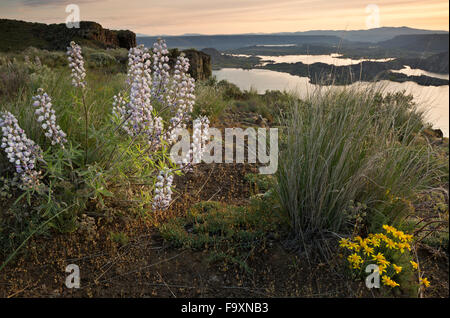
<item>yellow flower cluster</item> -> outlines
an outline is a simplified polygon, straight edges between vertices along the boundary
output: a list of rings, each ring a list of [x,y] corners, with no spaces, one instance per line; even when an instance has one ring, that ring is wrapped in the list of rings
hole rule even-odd
[[[426,286],[424,287],[429,287],[430,285],[430,283],[427,278],[422,278],[420,279],[421,283],[422,284]]]
[[[403,254],[407,250],[411,251],[411,247],[410,243],[413,239],[412,235],[396,229],[395,227],[387,225],[383,225],[383,228],[386,233],[369,234],[367,238],[362,239],[359,235],[351,239],[344,238],[339,241],[339,246],[352,252],[347,258],[351,269],[361,269],[362,264],[367,261],[377,264],[380,275],[382,275],[382,280],[383,284],[392,287],[401,286],[387,275],[388,268],[392,268],[391,272],[395,275],[401,273],[404,268],[388,261],[382,251],[390,250],[397,251]],[[420,283],[429,288],[430,283],[426,278],[422,278]],[[417,269],[418,265],[415,261],[410,261],[413,269]]]
[[[400,286],[399,284],[394,281],[389,277],[387,275],[383,275],[385,276],[382,276],[382,280],[383,284],[391,287],[395,287]]]
[[[349,255],[347,259],[354,269],[360,269],[360,266],[363,261],[361,257],[356,253],[352,253],[354,254]]]

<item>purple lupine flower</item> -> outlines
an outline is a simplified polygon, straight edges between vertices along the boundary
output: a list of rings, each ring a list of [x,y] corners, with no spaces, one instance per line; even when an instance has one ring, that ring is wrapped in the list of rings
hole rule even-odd
[[[15,116],[9,112],[4,112],[0,114],[0,126],[2,134],[2,138],[0,147],[3,148],[10,163],[14,164],[16,171],[19,176],[23,186],[29,188],[39,185],[39,180],[41,175],[40,171],[35,170],[35,164],[37,159],[42,159],[42,152],[41,148],[26,136],[25,132],[21,129]]]
[[[86,84],[85,80],[86,72],[84,66],[84,61],[82,55],[81,47],[72,40],[69,47],[67,47],[67,52],[66,52],[68,56],[69,66],[71,68],[72,86],[85,88]]]
[[[190,118],[190,113],[192,112],[195,101],[195,97],[194,93],[195,87],[195,80],[188,75],[189,65],[189,61],[183,54],[177,58],[171,83],[170,84],[169,93],[167,97],[167,102],[174,115],[170,121],[170,128],[168,129],[167,138],[169,143],[174,142],[176,139],[177,131],[181,128],[186,128],[186,123]]]
[[[153,107],[151,103],[151,87],[152,83],[150,55],[149,50],[142,45],[137,47],[130,49],[129,56],[128,82],[130,86],[130,95],[129,102],[124,105],[123,102],[120,110],[118,110],[122,119],[130,117],[124,125],[124,129],[129,135],[134,136],[141,134],[146,135],[149,141],[154,134],[155,130],[159,130],[162,125],[162,119],[157,117],[153,118]]]
[[[33,102],[33,106],[37,108],[35,112],[38,122],[45,132],[45,136],[51,140],[52,145],[58,144],[64,147],[64,143],[67,143],[66,135],[61,129],[59,125],[57,125],[55,112],[52,106],[51,99],[48,95],[42,88],[38,88],[38,95],[32,97]]]
[[[173,176],[172,171],[168,169],[165,169],[160,171],[156,179],[153,202],[152,206],[154,210],[159,209],[163,210],[168,208],[172,199],[172,190]]]

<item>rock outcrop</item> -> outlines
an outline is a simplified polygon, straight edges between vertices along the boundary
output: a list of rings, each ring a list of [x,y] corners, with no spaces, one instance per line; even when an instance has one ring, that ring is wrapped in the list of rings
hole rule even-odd
[[[191,76],[197,80],[205,80],[212,76],[212,70],[211,57],[207,54],[201,51],[194,50],[192,49],[182,51],[190,61],[190,67],[189,72]]]
[[[88,41],[92,41],[98,45],[107,48],[124,48],[129,49],[136,46],[136,36],[133,32],[126,30],[115,31],[115,30],[104,29],[101,25],[95,22],[80,22],[80,29],[68,29],[72,36],[84,39]]]
[[[194,49],[191,49],[180,51],[177,49],[169,49],[169,64],[172,69],[175,64],[176,58],[183,52],[189,60],[190,64],[189,73],[195,80],[206,80],[212,76],[212,69],[211,56],[201,51],[198,51]]]

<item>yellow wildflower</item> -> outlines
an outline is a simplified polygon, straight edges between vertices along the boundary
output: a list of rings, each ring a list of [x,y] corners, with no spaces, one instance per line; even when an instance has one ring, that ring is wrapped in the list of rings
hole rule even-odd
[[[386,235],[382,233],[378,233],[377,236],[377,238],[386,242],[386,241],[390,239],[386,236]]]
[[[348,249],[353,250],[353,249],[358,252],[360,250],[360,246],[356,243],[352,242],[349,242],[348,245]]]
[[[340,243],[339,245],[340,247],[344,247],[344,248],[349,246],[349,240],[345,238],[342,238],[339,242]]]
[[[392,287],[396,287],[401,285],[391,279],[389,282],[389,286]]]
[[[390,262],[386,260],[383,254],[379,253],[376,255],[372,255],[372,259],[376,261],[379,265],[387,266],[391,263]]]
[[[410,261],[411,264],[414,269],[418,269],[418,263],[414,262],[415,261]]]
[[[407,248],[409,250],[411,250],[410,244],[408,243],[397,243],[397,245],[398,249],[402,252],[400,253],[404,253],[404,249]]]
[[[354,253],[348,256],[348,261],[351,263],[357,263],[362,262],[362,258],[356,253]]]
[[[383,225],[383,229],[388,233],[394,232],[397,231],[394,227],[387,225]]]
[[[348,256],[348,261],[350,262],[354,269],[359,269],[360,267],[360,265],[363,261],[361,257],[356,253],[353,254]]]
[[[398,274],[402,271],[402,267],[400,266],[395,265],[397,264],[392,264],[393,267],[396,273]]]
[[[428,288],[430,285],[430,283],[427,278],[421,278],[420,281],[421,279],[421,284],[426,285],[424,286]]]
[[[383,284],[388,286],[393,287],[400,286],[399,284],[394,281],[389,277],[385,275],[382,278],[382,280]]]
[[[364,248],[364,254],[368,256],[374,253],[374,248],[370,247],[366,245]]]
[[[389,266],[390,264],[390,262],[386,260],[380,260],[378,263],[383,266]]]
[[[386,242],[386,247],[388,247],[390,249],[394,249],[396,248],[396,244],[392,239],[388,239]]]
[[[383,264],[382,264],[378,266],[379,270],[379,273],[380,275],[384,273],[385,271],[386,273],[387,265]]]
[[[385,258],[383,254],[379,253],[377,255],[373,255],[372,259],[378,262],[383,261],[385,261]]]
[[[393,231],[392,234],[395,238],[401,239],[404,235],[404,232],[399,230],[395,230],[397,231]]]
[[[409,234],[405,234],[402,239],[402,240],[410,242],[408,241],[411,241],[413,239],[413,235]]]
[[[372,237],[374,238],[371,238],[371,242],[374,247],[379,247],[380,245],[380,239],[376,237]]]

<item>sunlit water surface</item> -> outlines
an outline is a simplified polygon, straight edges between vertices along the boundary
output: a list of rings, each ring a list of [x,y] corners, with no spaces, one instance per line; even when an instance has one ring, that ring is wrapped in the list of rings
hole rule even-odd
[[[338,54],[330,54],[326,55],[294,55],[274,56],[258,55],[262,60],[267,61],[274,61],[274,63],[294,63],[301,62],[305,64],[323,63],[338,66],[346,66],[360,63],[364,61],[385,62],[392,60],[394,58],[374,59],[361,59],[341,58],[342,55]],[[267,62],[263,62],[263,64],[267,64]]]
[[[313,92],[318,89],[331,89],[328,87],[323,87],[319,85],[311,84],[307,77],[294,76],[287,73],[261,69],[256,69],[246,70],[234,68],[226,68],[212,72],[220,80],[226,80],[237,85],[240,89],[245,90],[256,89],[259,93],[263,93],[267,90],[275,90],[295,92],[300,97],[304,98]],[[443,131],[445,136],[449,137],[449,86],[422,86],[414,82],[409,82],[399,83],[385,80],[380,81],[375,84],[360,82],[355,83],[348,86],[363,89],[369,85],[375,85],[385,93],[405,90],[407,94],[412,94],[415,102],[417,102],[420,108],[426,111],[427,115],[427,120],[432,123],[435,128],[439,128]]]

